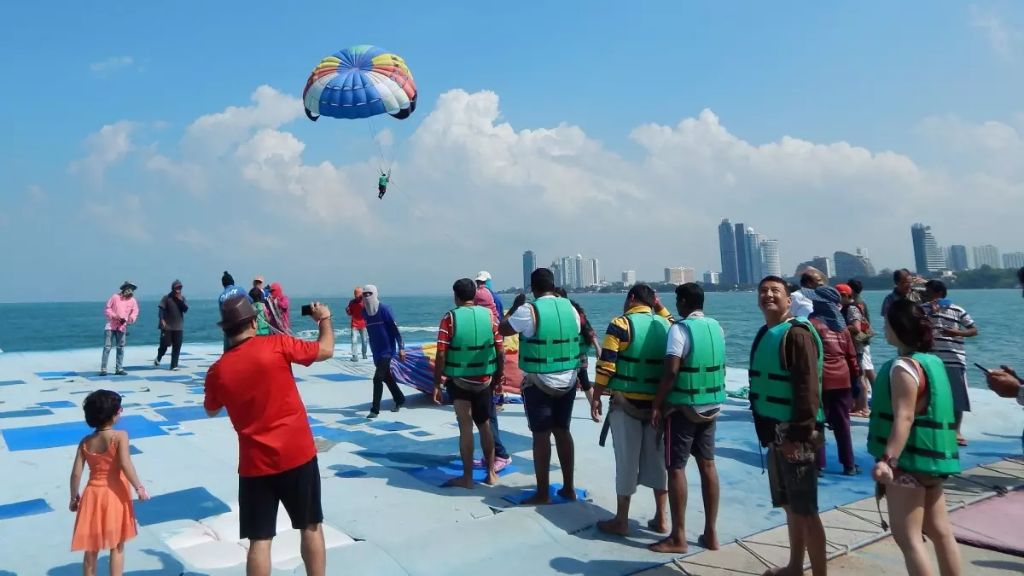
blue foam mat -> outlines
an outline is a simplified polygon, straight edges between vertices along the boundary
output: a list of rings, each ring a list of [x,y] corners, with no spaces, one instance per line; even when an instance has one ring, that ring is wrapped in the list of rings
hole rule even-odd
[[[198,520],[212,516],[227,513],[230,509],[228,505],[214,496],[205,487],[196,487],[154,496],[148,501],[139,501],[135,503],[135,511],[139,525],[144,526],[176,520]]]
[[[202,405],[192,405],[190,406],[180,406],[156,409],[155,412],[170,422],[183,422],[197,420],[204,420],[208,418],[205,409]],[[223,409],[217,417],[225,417],[225,412]]]
[[[515,505],[520,505],[537,491],[533,489],[522,490],[517,493],[505,495],[503,499]],[[561,504],[571,502],[560,496],[557,492],[563,487],[562,484],[551,484],[549,487],[550,504]],[[585,490],[577,488],[576,491],[577,501],[582,501],[587,500],[588,495]]]
[[[343,373],[337,373],[335,374],[322,374],[316,375],[316,377],[325,380],[337,382],[350,381],[357,381],[368,380],[368,378],[364,376],[355,375]]]
[[[58,379],[77,376],[79,374],[74,371],[43,371],[41,372],[35,372],[35,375],[41,378],[46,379]]]
[[[74,446],[86,435],[94,431],[83,422],[76,421],[54,424],[16,428],[0,429],[9,451],[37,450],[65,446]],[[155,422],[151,421],[140,415],[128,415],[121,418],[114,428],[127,431],[130,438],[141,438],[164,435],[168,434]]]
[[[0,504],[0,520],[26,516],[42,514],[53,511],[44,499],[34,499],[30,500],[17,502],[6,504]]]
[[[137,381],[142,380],[142,378],[132,374],[123,375],[119,376],[114,374],[108,374],[104,376],[94,375],[85,377],[86,380],[94,382],[113,381],[119,382],[126,381]]]
[[[23,384],[27,383],[23,380],[2,380],[4,381],[0,381],[0,386],[6,386]]]
[[[54,413],[47,408],[31,408],[27,409],[11,411],[0,412],[0,419],[5,418],[14,418],[31,417],[47,415],[51,415]]]
[[[39,402],[38,405],[50,408],[73,408],[79,406],[72,402],[65,400],[60,400],[58,401],[53,401]]]
[[[457,468],[452,466],[438,467],[424,467],[416,468],[406,471],[412,476],[425,483],[436,486],[440,486],[451,479],[461,477],[463,473],[461,467],[460,463]],[[486,478],[486,472],[481,468],[475,467],[472,472],[473,480],[478,483],[482,483]],[[519,471],[517,467],[513,465],[509,465],[496,474],[500,477]]]
[[[401,422],[393,421],[382,421],[378,420],[368,425],[371,427],[378,430],[394,432],[419,429],[418,427]]]
[[[175,406],[172,402],[166,401],[159,401],[157,402],[149,403],[148,406],[152,408],[159,408]]]

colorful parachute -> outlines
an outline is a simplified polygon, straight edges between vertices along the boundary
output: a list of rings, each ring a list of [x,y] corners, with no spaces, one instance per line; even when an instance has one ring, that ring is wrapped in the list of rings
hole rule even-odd
[[[401,57],[372,45],[359,45],[345,49],[325,58],[314,68],[307,81],[303,96],[306,115],[315,122],[319,116],[353,119],[367,118],[386,113],[398,119],[407,118],[416,109],[417,91],[411,72]]]

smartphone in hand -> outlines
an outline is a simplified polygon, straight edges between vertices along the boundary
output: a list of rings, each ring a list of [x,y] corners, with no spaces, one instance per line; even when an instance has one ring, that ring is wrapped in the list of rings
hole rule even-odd
[[[303,305],[301,308],[301,315],[304,316],[312,316],[312,306],[310,305]]]
[[[975,362],[974,365],[983,372],[987,375],[990,373],[990,370]]]

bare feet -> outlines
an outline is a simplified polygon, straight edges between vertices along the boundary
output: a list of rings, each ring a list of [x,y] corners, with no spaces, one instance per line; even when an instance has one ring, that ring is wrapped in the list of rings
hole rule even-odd
[[[802,576],[803,572],[802,567],[797,569],[791,569],[788,565],[783,567],[776,567],[765,571],[761,576]]]
[[[719,543],[717,539],[717,534],[713,533],[706,533],[698,536],[697,544],[708,550],[718,550],[720,547]]]
[[[660,534],[669,532],[669,528],[666,521],[665,522],[664,516],[660,518],[656,516],[647,523],[647,527],[652,531]]]
[[[531,496],[522,502],[523,505],[544,505],[549,503],[550,501],[549,495],[547,491],[544,492],[538,491]]]
[[[491,486],[494,486],[498,484],[498,475],[492,471],[492,472],[488,474],[487,478],[484,480],[484,484]]]
[[[628,525],[628,521],[623,522],[618,520],[616,517],[611,519],[597,522],[596,525],[599,531],[612,535],[623,536],[627,536],[629,531]]]
[[[456,478],[452,478],[445,482],[441,487],[457,487],[467,489],[471,489],[474,487],[474,483],[472,477],[460,477]]]
[[[680,554],[688,552],[688,544],[685,539],[685,536],[676,537],[670,536],[668,537],[648,546],[647,548],[653,552],[662,553],[673,553]]]
[[[571,487],[564,487],[557,491],[558,495],[567,501],[576,501],[577,497],[575,489]]]

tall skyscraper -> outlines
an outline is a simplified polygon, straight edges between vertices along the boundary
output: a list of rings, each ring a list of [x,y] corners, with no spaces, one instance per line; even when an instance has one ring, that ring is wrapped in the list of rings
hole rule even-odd
[[[538,268],[536,255],[532,250],[528,250],[523,253],[522,261],[523,283],[524,292],[530,288],[530,277],[533,271]]]
[[[911,228],[915,259],[916,270],[918,274],[926,275],[941,271],[945,266],[945,262],[938,244],[931,231],[931,227],[920,223],[915,223]]]
[[[713,271],[707,271],[703,273],[703,283],[707,285],[720,285],[720,273]]]
[[[745,241],[747,246],[748,270],[749,283],[753,284],[759,282],[764,275],[762,272],[762,257],[761,244],[765,237],[762,234],[756,233],[752,227],[748,227],[746,233]]]
[[[629,287],[633,286],[636,282],[636,272],[633,270],[627,270],[622,272],[622,282],[624,286]]]
[[[577,255],[577,261],[580,266],[579,274],[580,280],[580,287],[590,287],[598,284],[597,271],[597,259],[587,258]]]
[[[975,268],[980,268],[984,266],[988,266],[992,268],[997,269],[1001,267],[1000,256],[998,248],[992,245],[973,247],[974,264]]]
[[[736,250],[737,270],[737,278],[739,284],[752,284],[749,274],[750,270],[750,261],[746,239],[746,226],[742,223],[738,223],[734,225]]]
[[[834,254],[834,264],[836,277],[844,281],[851,278],[869,278],[876,275],[875,270],[869,258],[858,248],[855,254],[837,250]]]
[[[739,282],[737,258],[737,248],[735,232],[733,226],[728,219],[723,219],[718,228],[721,264],[721,283],[728,286],[734,285]]]
[[[952,271],[957,272],[968,270],[971,267],[968,259],[968,253],[966,247],[962,245],[951,245],[949,248],[949,266]]]
[[[1003,267],[1007,269],[1018,269],[1024,266],[1024,252],[1017,251],[1019,252],[1011,252],[1003,254],[1002,257]]]
[[[781,263],[778,245],[778,240],[772,239],[767,239],[760,242],[761,260],[761,273],[758,280],[762,277],[770,275],[781,276]]]

